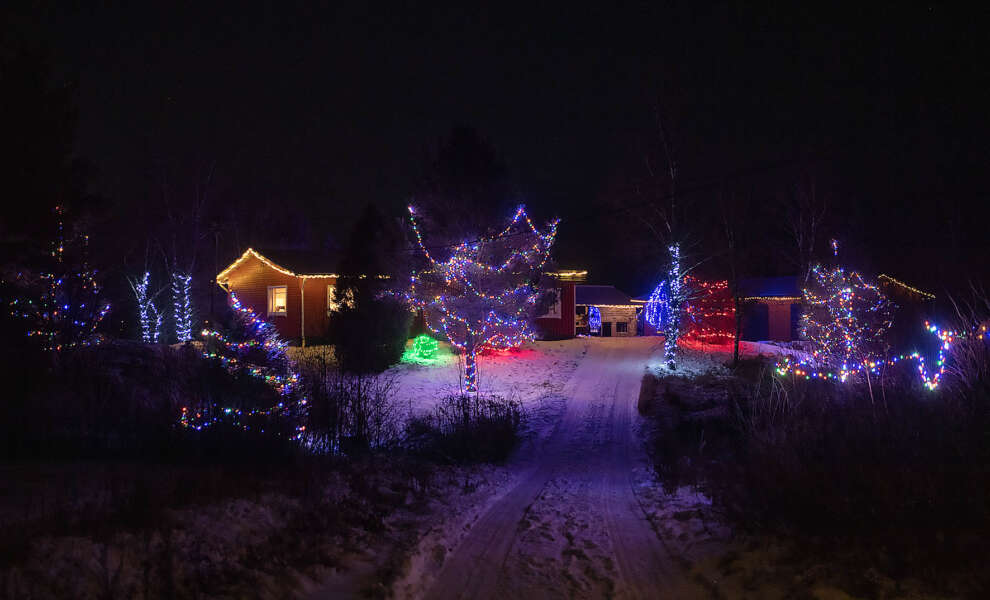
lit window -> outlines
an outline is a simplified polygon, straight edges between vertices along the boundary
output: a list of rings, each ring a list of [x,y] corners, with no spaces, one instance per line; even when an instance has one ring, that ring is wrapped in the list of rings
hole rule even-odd
[[[268,286],[268,316],[287,316],[287,286]]]
[[[628,331],[628,323],[626,322],[616,322],[616,333],[627,333]]]

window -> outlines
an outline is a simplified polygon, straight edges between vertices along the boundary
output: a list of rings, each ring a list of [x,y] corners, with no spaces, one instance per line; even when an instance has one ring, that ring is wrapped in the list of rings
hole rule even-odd
[[[559,287],[554,290],[555,297],[554,301],[548,308],[546,313],[538,316],[538,318],[544,318],[561,319],[561,305],[562,291]]]
[[[580,306],[576,306],[576,314],[578,315],[582,315],[586,314],[587,307],[582,305]]]
[[[616,322],[616,333],[627,333],[628,331],[628,323],[626,322]]]
[[[268,286],[268,316],[287,316],[287,286]]]

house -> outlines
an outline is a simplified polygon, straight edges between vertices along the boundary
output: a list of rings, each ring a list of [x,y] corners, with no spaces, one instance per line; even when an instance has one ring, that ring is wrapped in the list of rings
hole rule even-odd
[[[556,292],[558,300],[547,313],[536,319],[536,328],[542,339],[558,339],[574,337],[579,334],[607,337],[624,337],[637,335],[637,317],[642,305],[636,303],[626,294],[610,285],[586,285],[558,279]],[[592,308],[596,308],[601,316],[601,325],[597,332],[591,332],[588,318]]]
[[[741,297],[742,321],[742,330],[741,339],[749,341],[793,341],[799,339],[799,327],[801,312],[802,295],[796,275],[783,277],[766,277],[742,279],[739,283],[739,293]]]
[[[339,276],[326,271],[326,266],[334,263],[333,259],[325,255],[294,251],[267,251],[263,254],[250,247],[241,256],[217,275],[216,281],[226,292],[235,292],[242,303],[273,323],[283,339],[297,340],[304,346],[307,340],[326,336],[328,323],[328,312],[333,306],[333,293]]]

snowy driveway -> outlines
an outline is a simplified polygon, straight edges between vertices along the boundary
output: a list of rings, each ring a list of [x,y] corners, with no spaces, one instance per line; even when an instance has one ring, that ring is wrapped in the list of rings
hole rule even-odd
[[[685,580],[677,561],[654,532],[633,492],[633,469],[643,457],[633,434],[634,408],[646,363],[659,338],[594,339],[588,352],[563,389],[566,407],[552,434],[539,446],[533,447],[512,463],[519,472],[513,487],[485,510],[455,548],[446,557],[441,571],[425,598],[601,597],[646,598],[680,598],[696,596],[695,589]]]

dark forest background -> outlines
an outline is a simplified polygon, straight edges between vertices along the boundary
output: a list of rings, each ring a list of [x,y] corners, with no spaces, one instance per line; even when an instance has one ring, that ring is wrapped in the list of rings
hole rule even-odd
[[[198,307],[207,307],[211,276],[249,246],[291,248],[336,254],[365,205],[376,204],[387,219],[401,220],[405,204],[428,190],[438,156],[452,156],[461,177],[497,178],[502,199],[467,198],[461,211],[490,211],[524,201],[540,219],[563,218],[557,253],[559,266],[589,269],[594,282],[614,284],[635,296],[650,290],[665,267],[665,246],[649,232],[650,208],[671,190],[666,174],[675,162],[677,197],[685,214],[685,250],[709,276],[726,277],[725,223],[731,221],[738,239],[735,255],[748,275],[794,274],[804,261],[790,226],[806,212],[822,211],[813,253],[825,256],[828,238],[840,238],[846,262],[874,272],[885,272],[940,295],[986,279],[988,205],[983,173],[988,157],[988,73],[984,59],[984,16],[952,8],[889,6],[782,11],[770,6],[630,6],[608,12],[504,9],[471,13],[445,10],[288,7],[75,7],[35,5],[5,9],[2,51],[3,178],[8,206],[3,222],[4,246],[11,253],[23,252],[27,239],[47,239],[49,206],[68,201],[93,237],[93,258],[118,298],[127,298],[126,278],[168,259],[194,270]],[[123,329],[130,312],[118,309],[113,317]]]

